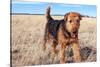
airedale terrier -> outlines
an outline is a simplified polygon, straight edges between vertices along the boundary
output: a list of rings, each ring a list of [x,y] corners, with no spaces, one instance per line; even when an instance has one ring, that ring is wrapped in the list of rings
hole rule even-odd
[[[71,45],[71,47],[73,51],[73,61],[75,62],[79,62],[81,61],[80,50],[78,39],[78,32],[80,25],[80,21],[82,17],[79,13],[75,12],[70,12],[65,14],[64,19],[60,20],[54,20],[50,15],[50,7],[48,7],[45,15],[47,20],[47,23],[45,28],[44,43],[44,49],[46,49],[46,43],[48,40],[52,40],[53,41],[52,48],[52,53],[55,54],[56,54],[56,47],[59,43],[60,47],[60,63],[65,63],[65,48],[69,45]]]

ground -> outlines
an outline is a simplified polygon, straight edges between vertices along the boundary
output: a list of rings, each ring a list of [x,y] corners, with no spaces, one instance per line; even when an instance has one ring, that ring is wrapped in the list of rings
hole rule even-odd
[[[11,57],[12,64],[14,67],[16,66],[31,65],[35,65],[52,64],[58,64],[59,62],[59,52],[54,59],[54,61],[52,61],[52,58],[50,56],[50,51],[51,47],[50,43],[47,43],[47,48],[45,52],[42,50],[43,46],[43,42],[44,30],[46,22],[45,16],[43,15],[12,15],[11,30],[11,53],[12,59]],[[95,62],[96,60],[96,18],[91,18],[83,17],[80,25],[79,33],[78,37],[79,35],[79,42],[81,49],[82,62]],[[57,19],[61,19],[64,17],[62,16],[53,16],[53,18]],[[59,44],[57,47],[57,50],[59,50]],[[68,52],[67,50],[65,55],[67,56]],[[69,59],[66,60],[71,60],[70,56]]]

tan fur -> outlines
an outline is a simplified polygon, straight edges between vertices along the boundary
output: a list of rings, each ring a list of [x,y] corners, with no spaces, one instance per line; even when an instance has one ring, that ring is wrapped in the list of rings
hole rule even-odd
[[[79,44],[78,41],[78,30],[80,26],[81,15],[78,13],[74,12],[70,12],[70,13],[65,14],[64,19],[65,20],[61,22],[59,27],[57,27],[58,29],[57,33],[56,31],[57,35],[56,33],[57,37],[55,38],[53,38],[53,36],[51,32],[49,31],[53,31],[53,27],[52,29],[53,26],[49,24],[46,25],[46,33],[44,34],[48,34],[44,36],[47,37],[47,40],[50,39],[53,41],[52,48],[51,52],[54,54],[56,54],[56,47],[59,43],[60,47],[60,63],[65,63],[65,50],[66,46],[71,45],[72,46],[73,54],[74,54],[73,57],[73,61],[76,62],[80,62],[81,61],[80,50]],[[50,7],[47,9],[46,16],[48,23],[55,23],[54,19],[50,16]],[[49,30],[50,25],[51,27]]]

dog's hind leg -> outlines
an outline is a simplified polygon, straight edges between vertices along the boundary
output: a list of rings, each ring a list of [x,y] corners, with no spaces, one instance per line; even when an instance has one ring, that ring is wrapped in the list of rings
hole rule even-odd
[[[47,24],[45,28],[44,39],[43,46],[43,50],[47,49],[46,48],[46,44],[48,37],[48,35]]]
[[[58,43],[54,40],[52,46],[52,48],[51,53],[56,54],[57,53],[56,48],[56,47]]]
[[[50,33],[48,32],[48,28],[47,23],[45,29],[44,38],[43,49],[44,51],[46,49],[46,45],[47,41],[50,41]]]
[[[51,51],[51,55],[52,63],[54,63],[55,57],[57,54],[57,52],[56,47],[58,43],[56,42],[58,41],[53,40],[53,42],[51,46],[52,47]]]
[[[46,48],[46,43],[47,41],[45,36],[43,44],[43,49],[45,52]]]

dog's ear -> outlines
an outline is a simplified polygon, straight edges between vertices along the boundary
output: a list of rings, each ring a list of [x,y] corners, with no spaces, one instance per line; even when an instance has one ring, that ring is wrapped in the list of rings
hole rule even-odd
[[[67,20],[69,13],[66,13],[64,16],[64,21],[68,21]]]
[[[83,15],[79,14],[79,19],[82,20],[82,16]]]

